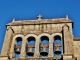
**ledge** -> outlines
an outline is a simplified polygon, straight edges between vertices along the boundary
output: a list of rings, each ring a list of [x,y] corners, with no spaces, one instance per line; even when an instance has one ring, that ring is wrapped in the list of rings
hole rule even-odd
[[[80,38],[73,38],[73,41],[80,41]]]
[[[66,23],[64,22],[68,23],[72,23],[72,21],[70,20],[68,20],[64,18],[58,18],[56,19],[43,19],[39,21],[40,20],[28,20],[16,21],[6,24],[9,25],[14,25],[12,26],[17,25],[28,25],[31,24],[29,25],[34,24],[48,24],[55,23],[53,24],[60,23]]]

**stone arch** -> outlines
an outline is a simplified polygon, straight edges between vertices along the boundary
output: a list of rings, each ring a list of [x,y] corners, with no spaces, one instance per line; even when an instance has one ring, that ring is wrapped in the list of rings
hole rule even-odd
[[[46,33],[43,33],[39,35],[38,34],[39,42],[40,43],[42,39],[42,37],[46,37],[49,42],[50,38],[50,34]]]
[[[10,51],[10,58],[14,57],[14,49],[16,42],[16,38],[21,37],[23,41],[24,36],[22,34],[18,34],[14,36],[13,35],[12,43]],[[21,48],[22,48],[22,47],[21,46]]]
[[[41,33],[43,34],[38,35],[38,38],[41,38],[43,36],[48,36],[46,37],[50,38],[50,34],[46,33]],[[41,41],[41,40],[40,39],[40,41]]]
[[[16,42],[16,38],[21,37],[23,41],[24,37],[24,35],[20,34],[18,34],[12,37],[14,38],[11,40],[13,40],[13,44],[17,43]]]
[[[37,35],[33,34],[29,34],[25,36],[24,39],[25,40],[30,37],[34,37],[36,42],[37,38]]]
[[[50,34],[46,33],[43,33],[39,35],[38,36],[39,40],[38,38],[39,42],[39,46],[42,47],[40,46],[45,45],[49,46]],[[39,48],[40,50],[39,49],[40,55],[40,57],[48,57],[49,51],[49,47],[44,48],[47,50],[45,51],[47,52],[43,52],[42,50],[43,48]]]
[[[21,37],[23,41],[24,35],[20,34],[17,35],[13,36],[12,43],[12,44],[16,44],[16,38]]]
[[[18,35],[13,36],[13,40],[14,40],[18,37],[21,37],[23,41],[24,35],[20,34],[16,34]]]
[[[37,35],[33,34],[29,34],[25,36],[24,39],[26,42],[26,46],[29,47],[31,45],[36,46]],[[34,57],[35,52],[35,48],[30,49],[32,50],[32,53],[29,53],[29,49],[31,48],[27,48],[26,53],[27,53],[26,56],[27,58],[32,57],[30,58]],[[34,43],[31,43],[32,42]]]
[[[63,43],[62,37],[62,33],[55,33],[51,35],[51,37],[53,41],[53,45],[54,45],[54,42],[57,41],[56,38],[57,36],[57,40],[58,38],[62,43],[60,43],[59,43],[61,46],[61,48],[62,50],[59,51],[62,51],[61,53],[59,54],[63,53],[63,49],[63,45],[62,45]],[[54,47],[53,48],[54,53],[55,52]],[[59,42],[60,41],[58,41],[58,42]],[[55,53],[54,54],[55,56]]]
[[[59,36],[61,37],[61,41],[62,39],[62,33],[53,33],[55,34],[51,34],[50,38],[53,38],[53,37],[58,35]],[[53,39],[53,40],[54,40],[55,39]]]

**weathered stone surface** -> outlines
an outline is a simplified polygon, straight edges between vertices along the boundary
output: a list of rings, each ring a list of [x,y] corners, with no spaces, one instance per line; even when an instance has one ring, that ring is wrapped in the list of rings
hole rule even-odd
[[[8,30],[6,30],[6,33],[3,45],[2,52],[0,58],[0,60],[76,60],[77,57],[77,60],[80,60],[80,52],[79,54],[80,50],[80,38],[74,38],[73,36],[72,29],[73,25],[72,27],[73,22],[67,18],[63,18],[51,19],[41,19],[41,15],[40,18],[38,15],[38,20],[28,20],[18,21],[14,21],[6,25]],[[47,36],[49,39],[49,49],[48,58],[41,58],[40,55],[40,51],[39,51],[41,39],[42,36]],[[54,45],[53,47],[54,43],[53,45],[54,39],[54,37],[57,36],[57,35],[61,37],[62,45],[62,56],[57,58],[55,57],[54,56]],[[27,47],[26,49],[28,42],[28,38],[30,37],[34,37],[35,39],[35,44],[36,42],[35,47],[35,52],[33,57],[31,58],[27,58],[26,55],[27,51],[26,53]],[[17,37],[21,37],[22,39],[22,44],[21,48],[22,48],[20,55],[20,57],[19,58],[15,58],[14,54],[15,54],[14,46],[15,46],[17,42],[16,39]],[[7,57],[4,56],[9,56]]]

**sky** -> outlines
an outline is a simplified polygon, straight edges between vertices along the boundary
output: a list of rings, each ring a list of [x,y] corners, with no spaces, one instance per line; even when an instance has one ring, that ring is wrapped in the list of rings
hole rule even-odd
[[[43,17],[43,19],[59,18],[65,18],[67,14],[69,17],[69,19],[73,21],[74,23],[73,33],[74,37],[80,37],[80,0],[0,0],[0,51],[1,51],[5,35],[6,30],[6,26],[5,25],[11,22],[14,17],[16,21],[21,20],[26,20],[37,19],[37,17],[40,13]]]

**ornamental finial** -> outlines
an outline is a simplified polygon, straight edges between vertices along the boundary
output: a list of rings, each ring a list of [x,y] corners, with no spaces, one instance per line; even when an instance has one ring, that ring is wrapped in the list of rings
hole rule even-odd
[[[39,19],[37,20],[41,20],[42,16],[43,15],[40,15],[36,17]]]
[[[15,18],[13,18],[12,22],[15,22]]]
[[[68,20],[68,15],[66,15],[66,19]]]

